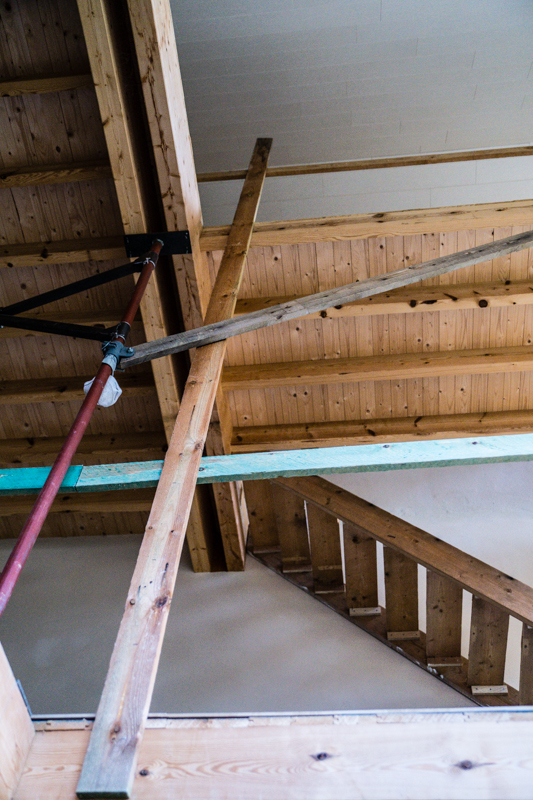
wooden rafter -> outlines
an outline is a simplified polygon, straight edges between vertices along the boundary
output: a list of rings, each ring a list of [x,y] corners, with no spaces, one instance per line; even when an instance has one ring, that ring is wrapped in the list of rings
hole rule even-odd
[[[166,224],[169,230],[189,230],[192,254],[172,257],[179,291],[182,315],[186,330],[202,325],[208,306],[211,284],[206,256],[200,246],[200,235],[203,224],[198,190],[170,6],[167,2],[139,2],[131,0],[128,4],[155,162]],[[242,570],[244,566],[245,517],[239,502],[240,487],[224,485],[214,488],[214,494],[227,568],[231,570]],[[205,447],[210,455],[220,455],[229,452],[232,430],[231,417],[224,393],[219,389]]]
[[[105,260],[119,258],[126,258],[126,254],[123,237],[119,236],[111,236],[89,239],[62,240],[56,241],[42,241],[31,243],[4,245],[0,245],[0,268],[32,267],[41,264],[58,264],[84,262],[92,260]]]
[[[120,627],[78,787],[78,797],[130,796],[139,747],[148,711],[196,480],[223,362],[226,345],[222,342],[196,350],[178,415],[130,587],[125,613]],[[207,321],[231,316],[234,309],[262,189],[271,140],[258,140],[243,188],[228,243],[211,297],[206,317]]]
[[[122,34],[114,28],[114,5],[106,0],[79,0],[78,4],[94,81],[124,229],[126,233],[148,233],[155,216],[142,181],[145,153],[141,158],[138,152],[136,132],[130,114],[134,111],[130,106],[125,85],[124,67],[121,62]],[[165,432],[169,441],[179,407],[178,380],[171,357],[152,367]],[[191,513],[188,542],[195,570],[213,569],[215,556],[209,525],[199,498],[195,497]],[[141,304],[141,312],[147,340],[158,339],[168,334],[168,327],[163,311],[162,292],[156,277],[148,286]]]
[[[9,80],[0,81],[0,96],[18,96],[28,94],[41,94],[54,92],[71,90],[93,85],[92,76],[89,72],[81,74],[53,75],[48,76],[34,76],[14,78]]]
[[[0,405],[15,405],[31,403],[39,403],[77,401],[83,399],[83,384],[91,379],[94,375],[82,376],[50,378],[31,380],[9,381],[0,382]],[[121,377],[120,382],[124,395],[141,397],[152,396],[156,393],[151,373],[141,373]]]
[[[533,202],[529,200],[416,210],[400,211],[310,219],[257,223],[252,240],[253,247],[312,242],[350,240],[381,236],[402,236],[425,233],[443,232],[533,224]],[[228,226],[204,228],[201,238],[201,248],[206,251],[223,250],[228,233]]]
[[[105,158],[91,161],[61,164],[35,165],[0,171],[0,188],[9,188],[40,185],[52,185],[79,181],[100,180],[112,177],[110,165]]]

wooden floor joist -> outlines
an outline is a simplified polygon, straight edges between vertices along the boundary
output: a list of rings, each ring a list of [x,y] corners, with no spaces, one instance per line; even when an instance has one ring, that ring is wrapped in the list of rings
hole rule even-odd
[[[533,225],[533,202],[528,200],[416,210],[387,212],[323,218],[257,223],[252,241],[252,247],[311,242],[351,240],[379,236],[403,236],[415,234],[466,230],[517,225]],[[202,249],[206,251],[220,250],[224,248],[228,233],[228,226],[204,228],[201,239]]]
[[[83,400],[83,384],[92,379],[95,375],[62,378],[62,377],[47,379],[12,381],[0,382],[0,405],[16,405],[32,403],[39,403],[77,401]],[[120,385],[124,395],[142,397],[155,395],[155,389],[151,373],[141,373],[136,375],[120,376]]]
[[[332,319],[355,318],[388,314],[416,314],[437,311],[459,311],[469,309],[504,308],[533,304],[533,281],[507,281],[470,284],[456,284],[445,286],[413,286],[398,289],[313,313],[306,319]],[[240,315],[263,310],[279,304],[297,301],[296,296],[270,296],[239,299],[235,315]]]
[[[83,262],[94,260],[127,259],[123,237],[118,235],[99,238],[35,242],[31,243],[0,245],[0,268],[32,267],[41,264],[59,264]]]
[[[218,321],[198,329],[177,334],[158,341],[140,345],[133,356],[122,360],[122,366],[133,366],[149,360],[241,334],[275,325],[360,299],[380,294],[389,290],[402,287],[528,248],[533,245],[533,231],[528,231],[482,245],[401,269],[287,302],[225,321]]]
[[[61,164],[35,165],[20,167],[16,169],[0,170],[0,188],[10,188],[41,185],[51,185],[65,183],[107,179],[112,177],[110,165],[106,159],[100,159],[91,161]]]
[[[492,348],[458,351],[445,351],[382,355],[267,364],[261,364],[226,367],[223,373],[223,385],[226,391],[283,386],[316,385],[365,381],[398,380],[456,375],[485,374],[530,371],[533,367],[533,352],[530,346]]]
[[[509,411],[410,417],[299,423],[282,425],[235,427],[232,442],[232,453],[298,449],[309,447],[326,447],[384,442],[413,441],[424,439],[458,438],[468,436],[477,436],[513,434],[533,432],[533,410],[515,410]]]
[[[225,352],[225,343],[218,343],[195,351],[178,415],[130,587],[126,607],[117,638],[77,790],[79,797],[130,796],[134,778],[140,742],[149,708],[163,638],[203,448],[214,403]],[[242,191],[228,243],[212,293],[206,320],[230,317],[234,311],[264,180],[272,140],[258,140],[250,164],[249,172]]]
[[[88,73],[74,74],[43,76],[35,76],[14,78],[7,80],[0,81],[0,96],[18,96],[28,94],[40,94],[63,91],[72,90],[93,85],[92,76],[89,72]]]

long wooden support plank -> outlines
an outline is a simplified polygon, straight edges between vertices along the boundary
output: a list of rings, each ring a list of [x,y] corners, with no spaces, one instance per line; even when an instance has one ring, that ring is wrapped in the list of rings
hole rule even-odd
[[[50,513],[90,513],[94,514],[146,512],[150,510],[154,495],[153,489],[137,489],[130,491],[82,494],[71,492],[61,493],[52,506]],[[2,497],[0,504],[0,517],[8,517],[15,514],[28,515],[33,505],[33,500],[24,496]]]
[[[121,362],[123,366],[131,366],[172,353],[178,352],[277,324],[361,299],[414,283],[527,248],[533,246],[533,230],[519,234],[406,268],[329,290],[221,322],[206,325],[202,328],[182,333],[136,347],[135,355]]]
[[[228,367],[224,369],[222,380],[226,391],[266,388],[281,386],[313,385],[367,381],[391,380],[460,375],[519,372],[533,370],[533,350],[529,345],[515,347],[491,348],[457,351],[445,351],[382,355],[305,361],[247,365]]]
[[[281,425],[243,427],[234,429],[232,444],[232,453],[258,452],[375,443],[379,442],[418,441],[427,439],[460,438],[467,436],[503,435],[533,432],[533,410],[516,410],[510,411],[407,417],[300,423]]]
[[[380,236],[402,236],[425,233],[446,232],[484,228],[533,224],[533,200],[520,200],[500,203],[477,204],[429,209],[389,212],[297,220],[258,223],[254,231],[252,246],[268,246],[309,242],[351,240]],[[207,251],[220,250],[224,248],[228,233],[228,226],[204,228],[201,239],[201,248]]]
[[[0,382],[0,405],[14,405],[32,403],[61,402],[72,401],[83,399],[83,384],[94,376],[61,377],[48,379],[12,381]],[[124,395],[135,396],[149,396],[154,394],[155,390],[153,379],[150,373],[142,373],[140,374],[120,377],[120,385]]]
[[[127,257],[122,236],[111,236],[98,238],[52,241],[17,244],[0,245],[0,268],[10,268],[34,266],[41,264],[57,264],[83,262],[94,260],[104,260]]]
[[[483,160],[490,159],[520,157],[533,155],[533,147],[527,145],[517,147],[497,148],[391,157],[329,162],[313,164],[303,164],[269,167],[267,171],[267,177],[280,177],[375,169],[380,169]],[[198,182],[210,182],[234,180],[243,180],[246,174],[245,169],[204,173],[198,173],[197,178]]]
[[[519,281],[515,282],[491,282],[475,284],[458,284],[443,286],[415,286],[407,289],[403,288],[325,310],[315,312],[307,318],[314,319],[330,319],[353,318],[390,314],[416,314],[431,311],[455,311],[471,309],[497,308],[533,304],[533,281]],[[237,302],[236,316],[257,311],[296,300],[296,296],[271,296],[265,297],[242,298]]]
[[[71,90],[93,85],[92,76],[89,72],[80,74],[74,74],[43,76],[37,76],[23,77],[0,81],[0,96],[18,96],[28,94],[40,94]]]
[[[310,449],[200,458],[197,482],[203,484],[242,480],[261,480],[281,477],[385,471],[393,470],[525,461],[533,461],[533,433],[510,436],[441,440]],[[86,492],[156,486],[162,473],[163,461],[138,462],[100,465],[70,468],[81,472],[64,484],[64,489]],[[48,467],[3,469],[0,474],[0,495],[37,492],[43,484],[48,473]]]
[[[405,795],[414,800],[477,800],[491,796],[525,800],[531,798],[533,717],[531,710],[469,709],[442,711],[390,712],[326,715],[284,715],[205,719],[149,720],[140,753],[140,769],[134,782],[136,800],[230,798],[234,800],[277,800],[288,797],[292,800],[330,800],[333,796],[349,800],[381,800]],[[75,788],[90,733],[86,720],[76,724],[52,723],[39,726],[16,800],[75,800]]]
[[[533,621],[533,589],[426,532],[321,478],[313,477],[303,477],[294,479],[280,478],[275,482],[328,512],[345,522],[355,524],[364,529],[380,542],[400,552],[431,570],[450,579],[469,591],[493,604],[526,623],[531,625]]]
[[[0,188],[9,188],[39,185],[50,185],[73,182],[107,179],[112,177],[111,167],[106,159],[100,159],[92,161],[76,162],[65,164],[35,165],[20,167],[16,169],[0,171]]]
[[[132,788],[139,747],[149,708],[161,648],[202,453],[216,396],[226,345],[220,342],[195,352],[176,422],[130,587],[126,608],[119,631],[77,790],[78,797],[129,797]],[[256,144],[236,212],[230,236],[214,286],[207,313],[207,320],[232,315],[243,275],[246,258],[264,181],[272,141],[259,139]]]

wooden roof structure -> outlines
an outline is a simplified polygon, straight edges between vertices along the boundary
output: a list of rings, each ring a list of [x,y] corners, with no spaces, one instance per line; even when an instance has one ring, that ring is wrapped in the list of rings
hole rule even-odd
[[[217,308],[233,313],[225,293],[211,295],[233,228],[204,228],[168,3],[148,0],[114,3],[109,0],[14,0],[6,5],[0,21],[0,85],[3,143],[0,153],[0,289],[3,307],[126,262],[123,234],[188,230],[192,253],[163,257],[132,332],[131,344],[153,341],[217,318]],[[406,287],[228,340],[220,384],[204,442],[207,455],[527,432],[532,432],[533,250],[524,250]],[[249,220],[251,243],[241,275],[232,282],[237,315],[386,273],[530,230],[533,224],[533,200],[471,206],[256,224]],[[92,377],[100,360],[97,343],[1,328],[0,467],[50,465],[75,415],[85,381]],[[167,450],[188,376],[189,356],[179,355],[155,360],[117,376],[124,394],[117,405],[97,412],[79,451],[76,463],[99,464],[162,459]],[[197,486],[186,536],[195,570],[243,569],[248,519],[242,482]],[[153,489],[60,495],[42,535],[67,536],[144,532],[154,495]],[[104,328],[116,324],[133,282],[126,278],[50,304],[31,315]],[[32,504],[23,496],[0,501],[0,536],[16,537]],[[163,510],[175,498],[170,487]],[[145,676],[149,702],[151,676]]]

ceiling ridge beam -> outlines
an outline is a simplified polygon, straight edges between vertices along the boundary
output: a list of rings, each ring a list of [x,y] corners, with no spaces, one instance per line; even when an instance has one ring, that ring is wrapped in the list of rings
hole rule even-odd
[[[314,242],[352,240],[383,236],[403,236],[425,233],[446,232],[518,225],[533,226],[533,200],[514,201],[411,210],[361,214],[258,223],[255,227],[251,247]],[[201,236],[202,251],[223,250],[228,234],[228,226],[205,227]]]
[[[280,177],[353,171],[436,164],[527,156],[533,155],[533,146],[529,145],[508,147],[410,155],[343,161],[326,162],[311,164],[301,164],[269,167],[267,171],[267,177]],[[243,180],[246,174],[245,169],[199,173],[197,179],[199,183],[234,180]]]
[[[262,389],[277,386],[294,386],[388,380],[403,380],[416,378],[439,377],[449,375],[463,375],[529,371],[533,369],[533,348],[529,346],[479,348],[470,350],[420,352],[325,359],[232,366],[224,368],[222,379],[225,391],[237,391],[243,389]]]
[[[377,443],[381,442],[416,441],[423,439],[460,438],[465,436],[504,435],[533,432],[533,409],[494,412],[480,412],[461,414],[431,415],[352,420],[329,421],[241,427],[235,428],[232,441],[232,453],[252,452]]]

